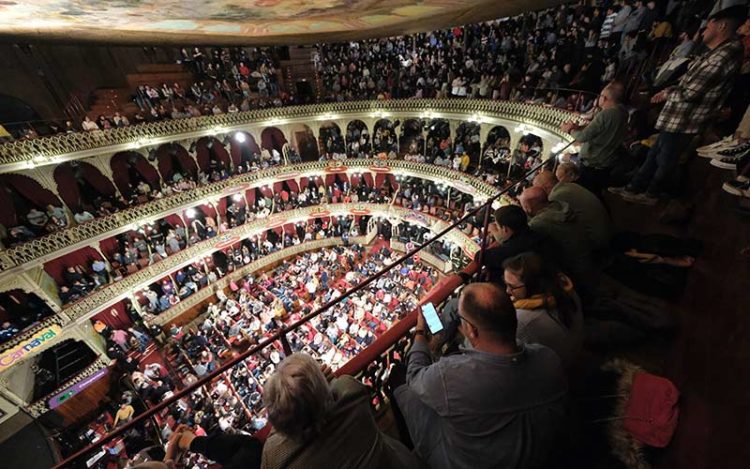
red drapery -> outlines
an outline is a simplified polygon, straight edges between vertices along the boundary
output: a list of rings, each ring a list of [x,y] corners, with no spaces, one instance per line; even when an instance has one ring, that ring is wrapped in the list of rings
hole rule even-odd
[[[193,177],[197,176],[198,166],[195,160],[189,154],[185,148],[178,144],[172,143],[161,145],[157,150],[157,156],[159,171],[163,177],[170,179],[175,172],[178,171],[192,175]],[[171,153],[175,154],[178,167],[174,167],[173,160]]]
[[[128,193],[128,184],[135,186],[129,179],[128,164],[128,160],[131,154],[135,159],[135,170],[153,187],[160,187],[159,182],[160,178],[158,173],[154,167],[150,165],[146,159],[141,154],[134,152],[122,152],[113,156],[110,163],[113,173],[113,179],[120,192],[124,194]]]
[[[362,179],[368,187],[374,187],[374,182],[373,177],[371,173],[367,172],[362,174]]]
[[[72,267],[80,265],[86,270],[90,269],[90,265],[93,260],[103,260],[101,255],[94,249],[90,247],[87,247],[71,252],[50,261],[44,264],[44,270],[55,280],[58,285],[65,285],[63,273],[68,267]]]
[[[283,145],[287,143],[287,140],[284,135],[282,131],[277,128],[273,127],[268,127],[262,131],[261,138],[261,144],[262,148],[270,150],[275,149],[280,152],[282,151]]]
[[[13,227],[19,225],[18,216],[11,197],[3,183],[0,183],[0,206],[4,207],[4,209],[0,211],[0,223],[7,228]]]
[[[75,176],[76,171],[70,163],[64,163],[55,167],[54,176],[61,197],[66,204],[74,211],[78,211],[84,202],[93,203],[93,201],[83,201],[81,192]],[[115,189],[111,181],[104,176],[97,168],[86,162],[80,161],[78,170],[83,179],[94,189],[103,195],[107,196],[111,196],[115,194]]]
[[[250,155],[254,153],[258,154],[262,153],[256,141],[252,135],[246,132],[237,132],[245,135],[245,141],[242,143],[237,142],[235,138],[232,138],[230,145],[230,154],[235,166],[239,165],[242,159],[242,151],[243,147],[249,149]]]
[[[204,138],[199,139],[196,146],[196,156],[198,167],[204,172],[208,170],[210,163],[210,152],[208,146],[209,141],[213,142],[212,148],[218,160],[223,164],[228,167],[230,163],[230,156],[220,141],[215,138],[202,137]]]
[[[132,326],[133,323],[126,313],[126,308],[129,303],[130,305],[130,300],[126,299],[118,302],[108,308],[99,312],[91,318],[92,323],[100,321],[110,328],[115,330],[120,329],[124,330]]]
[[[61,201],[50,191],[44,188],[36,181],[31,177],[19,174],[4,174],[0,176],[0,183],[4,184],[9,187],[32,204],[45,211],[47,205],[51,204],[55,206],[62,206]]]

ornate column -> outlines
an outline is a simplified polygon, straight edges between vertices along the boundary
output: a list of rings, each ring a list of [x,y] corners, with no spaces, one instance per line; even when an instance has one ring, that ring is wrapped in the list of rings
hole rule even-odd
[[[115,194],[118,196],[122,196],[121,192],[117,186],[114,182],[113,177],[113,172],[111,166],[111,160],[114,154],[107,154],[99,156],[82,160],[98,169],[104,176],[108,178],[115,190]]]

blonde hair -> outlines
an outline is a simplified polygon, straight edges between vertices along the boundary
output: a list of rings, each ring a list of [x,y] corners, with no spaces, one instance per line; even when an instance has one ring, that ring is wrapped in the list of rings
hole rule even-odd
[[[564,175],[566,180],[571,182],[576,181],[579,177],[580,172],[578,167],[573,163],[568,162],[564,162],[559,164],[557,170],[560,174]]]
[[[276,372],[271,375],[265,384],[264,391],[264,403],[268,413],[268,418],[273,427],[288,438],[300,442],[309,440],[320,434],[325,424],[325,417],[333,402],[333,395],[329,385],[317,362],[309,355],[302,353],[295,353],[284,360],[280,363]]]

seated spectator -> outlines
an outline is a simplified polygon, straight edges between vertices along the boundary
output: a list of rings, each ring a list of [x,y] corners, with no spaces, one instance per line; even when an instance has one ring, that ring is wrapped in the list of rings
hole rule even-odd
[[[550,203],[544,190],[538,187],[529,187],[520,195],[519,200],[524,210],[530,218],[529,225],[532,229],[546,235],[558,244],[560,251],[560,265],[563,271],[571,276],[580,288],[587,289],[593,288],[595,281],[595,274],[591,247],[587,241],[586,229],[567,203],[558,201]]]
[[[280,468],[330,468],[334,460],[337,467],[366,468],[401,468],[408,469],[420,467],[418,459],[402,444],[381,432],[375,421],[369,404],[370,394],[365,386],[350,376],[335,378],[327,367],[322,370],[319,364],[309,355],[298,353],[285,359],[266,383],[263,396],[273,430],[263,449],[262,467],[267,469]]]
[[[242,434],[232,434],[216,433],[210,436],[198,436],[199,432],[183,425],[177,427],[169,438],[164,463],[152,462],[136,466],[136,468],[147,469],[147,468],[164,469],[171,467],[181,451],[187,451],[200,454],[212,461],[218,462],[225,469],[253,469],[261,467],[262,443],[255,438]]]
[[[413,345],[407,356],[407,384],[397,387],[394,394],[418,454],[433,468],[453,468],[546,467],[563,429],[567,386],[560,360],[551,349],[539,344],[516,344],[517,315],[511,300],[499,286],[487,283],[473,283],[464,288],[459,299],[460,330],[473,347],[434,362],[427,343],[425,319],[419,314]]]
[[[570,367],[575,361],[582,347],[583,333],[583,322],[579,301],[573,289],[573,284],[564,274],[560,274],[546,266],[538,255],[531,253],[525,253],[506,260],[503,265],[506,290],[514,303],[518,319],[517,340],[522,343],[535,343],[545,345],[556,352],[566,367]]]
[[[91,213],[87,211],[82,209],[81,211],[74,214],[74,219],[78,225],[94,219],[94,217]]]
[[[587,238],[594,251],[608,248],[612,233],[611,221],[608,213],[601,200],[588,190],[576,183],[566,182],[559,182],[553,173],[549,171],[542,171],[533,179],[533,185],[544,190],[550,202],[559,202],[568,204],[586,230]]]
[[[40,229],[45,229],[49,220],[48,215],[34,207],[32,207],[26,217],[29,223],[34,227]]]
[[[489,233],[500,244],[491,247],[485,251],[483,261],[493,282],[502,282],[503,272],[503,262],[507,259],[524,252],[532,251],[540,254],[551,263],[555,263],[557,256],[552,240],[544,234],[534,231],[529,227],[526,214],[521,207],[514,205],[508,205],[498,208],[494,213],[495,221],[488,226]]]

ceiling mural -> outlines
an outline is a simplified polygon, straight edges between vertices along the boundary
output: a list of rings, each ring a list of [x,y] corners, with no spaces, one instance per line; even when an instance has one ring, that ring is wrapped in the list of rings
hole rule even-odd
[[[506,9],[529,8],[530,4],[521,0],[241,0],[0,0],[0,34],[24,36],[66,35],[83,38],[118,41],[154,38],[167,39],[171,36],[207,37],[217,39],[242,37],[271,39],[275,37],[312,36],[324,33],[340,33],[347,35],[382,29],[397,33],[398,29],[419,29],[419,22],[439,19],[442,25],[461,23],[464,17],[475,21],[477,15],[495,14]],[[538,0],[542,3],[553,3],[548,0]]]

